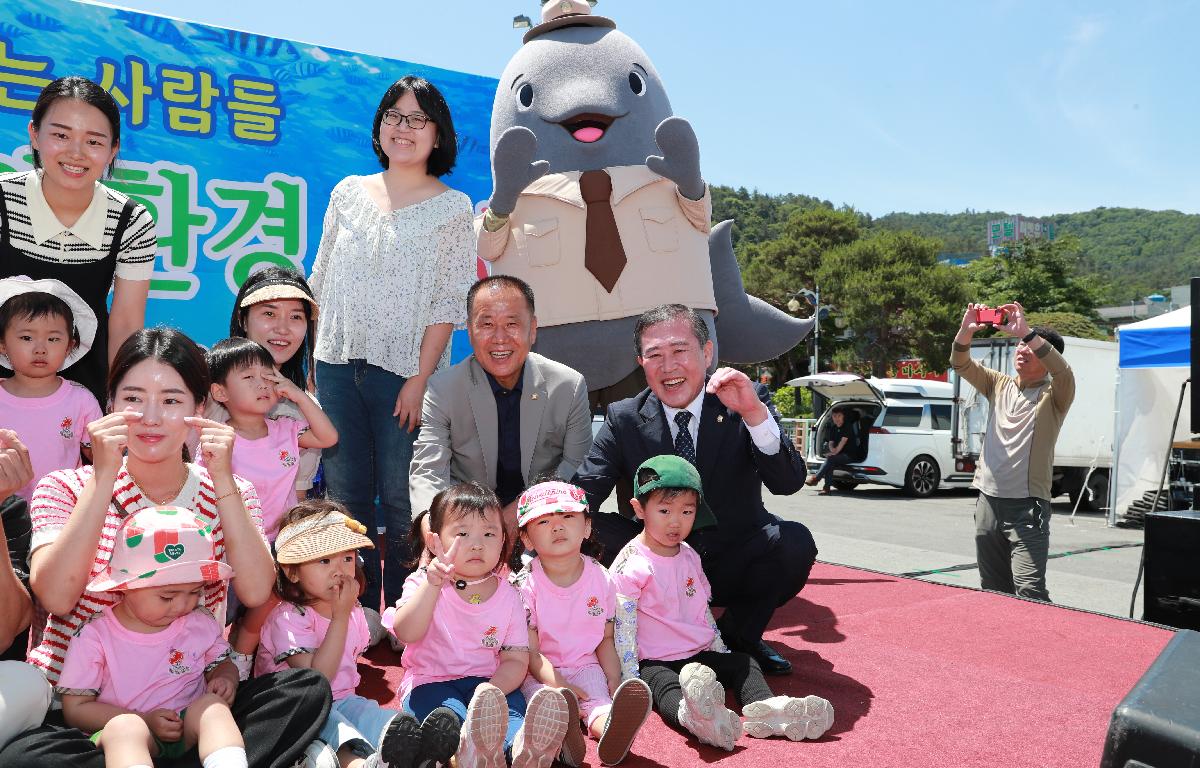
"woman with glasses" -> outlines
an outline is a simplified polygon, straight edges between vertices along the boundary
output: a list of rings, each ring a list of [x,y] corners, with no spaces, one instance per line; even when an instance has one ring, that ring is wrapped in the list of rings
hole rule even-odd
[[[440,181],[455,165],[457,142],[450,111],[441,93],[425,79],[409,75],[391,85],[381,99],[372,124],[373,149],[384,171],[375,175],[346,177],[332,191],[310,283],[321,309],[314,352],[318,394],[341,437],[337,446],[326,450],[323,458],[328,492],[373,532],[378,523],[387,527],[384,576],[377,551],[365,549],[367,586],[361,604],[379,611],[381,592],[389,605],[399,599],[407,570],[410,517],[408,469],[419,423],[427,378],[449,361],[449,338],[455,325],[465,323],[467,290],[475,279],[476,261],[470,199]]]

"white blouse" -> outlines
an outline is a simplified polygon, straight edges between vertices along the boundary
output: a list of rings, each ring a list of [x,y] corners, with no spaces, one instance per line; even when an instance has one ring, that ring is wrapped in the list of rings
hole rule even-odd
[[[472,204],[466,195],[454,189],[388,213],[381,210],[363,187],[363,176],[349,176],[333,189],[310,282],[320,307],[314,357],[326,363],[345,363],[358,358],[404,377],[418,374],[420,346],[426,326],[441,323],[466,324],[466,293],[476,278],[476,256]],[[437,368],[447,365],[451,351],[448,343]]]

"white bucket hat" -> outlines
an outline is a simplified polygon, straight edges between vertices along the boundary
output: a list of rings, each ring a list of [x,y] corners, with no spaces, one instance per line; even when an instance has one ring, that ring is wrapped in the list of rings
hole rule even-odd
[[[74,328],[79,338],[79,343],[67,356],[60,370],[68,368],[80,359],[91,349],[98,326],[96,315],[83,299],[63,282],[55,279],[33,280],[27,276],[22,275],[0,279],[0,306],[15,297],[23,294],[38,292],[51,294],[65,302],[71,310],[73,316]],[[11,363],[7,356],[0,354],[0,366],[11,369]]]

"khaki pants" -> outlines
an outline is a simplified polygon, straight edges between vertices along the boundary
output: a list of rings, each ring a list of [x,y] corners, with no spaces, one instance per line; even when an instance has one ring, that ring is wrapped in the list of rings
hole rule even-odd
[[[975,514],[976,533],[975,541],[982,588],[1049,602],[1046,578],[1049,543],[1051,509],[1049,500],[1032,497],[1020,498],[998,498],[979,493]]]

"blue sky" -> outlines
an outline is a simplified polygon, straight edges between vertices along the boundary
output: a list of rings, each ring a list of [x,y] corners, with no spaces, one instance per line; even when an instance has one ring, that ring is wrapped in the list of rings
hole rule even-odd
[[[1002,210],[1032,216],[1120,206],[1200,212],[1200,164],[1196,136],[1200,118],[1195,79],[1200,69],[1200,49],[1191,38],[1200,26],[1200,6],[1195,2],[857,2],[834,3],[600,0],[594,12],[610,17],[645,48],[666,83],[675,112],[693,122],[700,140],[704,175],[710,182],[817,196],[879,216],[894,211]],[[341,0],[331,4],[307,0],[123,0],[123,7],[496,77],[521,41],[510,22],[516,13],[538,18],[538,0]]]

